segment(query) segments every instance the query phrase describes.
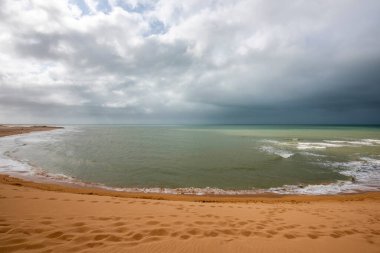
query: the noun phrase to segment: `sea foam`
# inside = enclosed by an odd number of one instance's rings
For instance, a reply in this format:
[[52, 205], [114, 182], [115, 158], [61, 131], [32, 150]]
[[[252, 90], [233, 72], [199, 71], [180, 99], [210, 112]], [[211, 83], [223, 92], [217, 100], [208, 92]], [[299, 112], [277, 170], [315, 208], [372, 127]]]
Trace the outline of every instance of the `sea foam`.
[[288, 158], [294, 155], [294, 153], [284, 150], [272, 147], [273, 146], [263, 146], [259, 149], [265, 152], [279, 156], [283, 158]]

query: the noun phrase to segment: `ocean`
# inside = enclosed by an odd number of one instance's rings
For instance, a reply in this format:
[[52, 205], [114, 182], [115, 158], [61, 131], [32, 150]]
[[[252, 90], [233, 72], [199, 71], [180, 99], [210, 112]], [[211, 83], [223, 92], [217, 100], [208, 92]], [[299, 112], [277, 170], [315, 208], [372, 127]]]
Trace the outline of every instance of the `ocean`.
[[75, 184], [96, 186], [121, 191], [132, 191], [189, 194], [252, 194], [270, 192], [285, 194], [332, 194], [365, 191], [376, 191], [380, 189], [380, 127], [370, 126], [267, 125], [122, 125], [75, 125], [52, 131], [4, 137], [0, 139], [0, 172]]

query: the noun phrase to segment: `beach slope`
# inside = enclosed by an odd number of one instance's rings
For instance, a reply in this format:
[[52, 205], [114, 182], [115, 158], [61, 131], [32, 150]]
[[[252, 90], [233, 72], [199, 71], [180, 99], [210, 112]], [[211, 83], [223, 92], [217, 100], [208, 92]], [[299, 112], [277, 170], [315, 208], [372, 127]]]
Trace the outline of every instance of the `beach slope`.
[[380, 252], [380, 202], [378, 198], [365, 198], [361, 200], [335, 200], [331, 199], [312, 201], [278, 201], [274, 203], [251, 202], [247, 203], [174, 201], [77, 194], [71, 193], [40, 190], [19, 185], [2, 184], [0, 186], [0, 252], [26, 251], [35, 252], [87, 252], [91, 251], [108, 252], [288, 252]]

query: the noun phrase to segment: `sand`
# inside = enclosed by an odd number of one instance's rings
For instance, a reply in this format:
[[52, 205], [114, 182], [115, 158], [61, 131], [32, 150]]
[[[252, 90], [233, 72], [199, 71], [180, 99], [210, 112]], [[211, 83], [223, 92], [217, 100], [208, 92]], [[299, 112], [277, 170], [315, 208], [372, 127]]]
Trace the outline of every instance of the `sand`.
[[346, 252], [380, 252], [380, 192], [331, 196], [284, 196], [272, 195], [232, 197], [228, 196], [192, 196], [149, 194], [120, 193], [92, 188], [80, 188], [71, 186], [32, 182], [7, 176], [0, 175], [0, 252], [26, 251], [31, 252]]
[[59, 129], [63, 127], [47, 126], [37, 126], [17, 125], [0, 125], [0, 137], [11, 135], [21, 134], [33, 132], [38, 131], [46, 131], [50, 130]]

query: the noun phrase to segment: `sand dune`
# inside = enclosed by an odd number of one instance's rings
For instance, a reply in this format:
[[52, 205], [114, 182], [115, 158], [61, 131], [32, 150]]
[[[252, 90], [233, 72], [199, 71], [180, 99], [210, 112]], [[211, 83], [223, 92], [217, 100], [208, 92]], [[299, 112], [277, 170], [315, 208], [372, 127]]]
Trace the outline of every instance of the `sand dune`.
[[0, 252], [26, 251], [31, 252], [200, 252], [380, 252], [380, 198], [365, 199], [361, 201], [321, 200], [309, 202], [247, 203], [212, 203], [125, 198], [120, 197], [87, 195], [40, 190], [22, 186], [0, 184]]

